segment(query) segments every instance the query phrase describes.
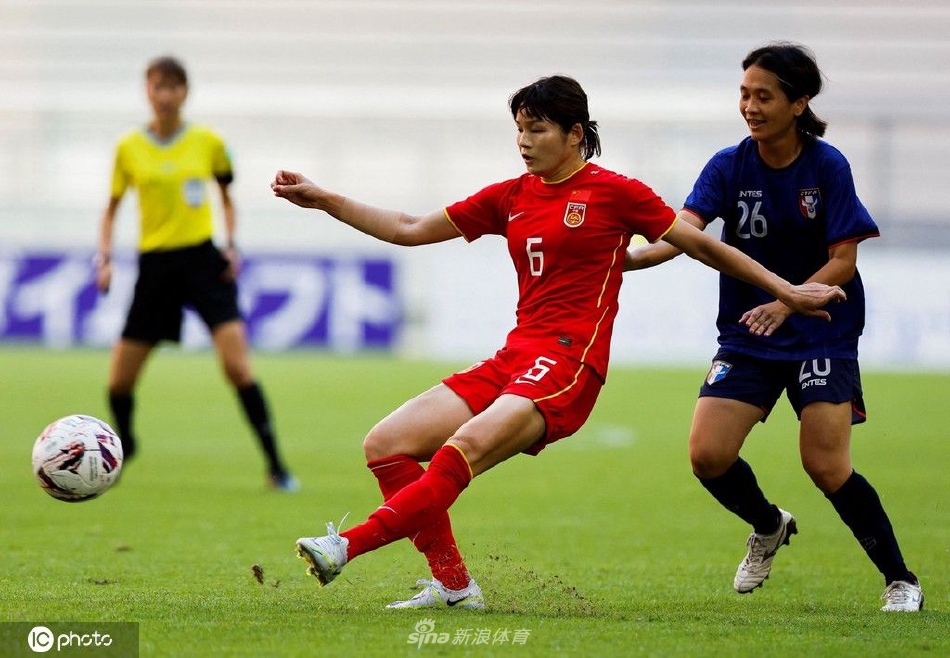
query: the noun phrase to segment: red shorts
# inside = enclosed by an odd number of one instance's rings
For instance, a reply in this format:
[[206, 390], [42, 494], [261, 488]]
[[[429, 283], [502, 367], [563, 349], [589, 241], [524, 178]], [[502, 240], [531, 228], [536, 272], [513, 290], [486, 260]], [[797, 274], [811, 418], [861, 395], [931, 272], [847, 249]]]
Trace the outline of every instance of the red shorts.
[[513, 394], [532, 400], [545, 420], [545, 433], [541, 440], [524, 450], [525, 454], [536, 455], [549, 444], [573, 434], [587, 421], [604, 382], [592, 368], [573, 359], [557, 354], [546, 355], [530, 347], [502, 348], [493, 357], [443, 379], [443, 383], [465, 400], [474, 415], [483, 412], [502, 394]]

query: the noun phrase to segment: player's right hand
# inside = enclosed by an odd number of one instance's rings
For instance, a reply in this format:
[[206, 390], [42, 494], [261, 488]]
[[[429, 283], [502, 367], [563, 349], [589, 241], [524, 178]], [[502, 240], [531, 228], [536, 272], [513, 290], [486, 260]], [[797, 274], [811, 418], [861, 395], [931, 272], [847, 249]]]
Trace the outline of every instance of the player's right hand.
[[96, 288], [103, 294], [108, 294], [111, 282], [111, 262], [96, 264]]
[[320, 197], [323, 191], [312, 182], [300, 173], [283, 170], [279, 170], [271, 184], [272, 190], [277, 197], [284, 198], [298, 206], [316, 208]]

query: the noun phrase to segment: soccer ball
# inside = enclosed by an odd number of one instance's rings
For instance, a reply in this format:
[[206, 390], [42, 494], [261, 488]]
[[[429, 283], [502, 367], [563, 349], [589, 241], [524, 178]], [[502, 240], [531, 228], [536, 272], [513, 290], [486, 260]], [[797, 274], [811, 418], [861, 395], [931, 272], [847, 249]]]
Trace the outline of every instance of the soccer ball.
[[33, 471], [41, 487], [53, 498], [69, 502], [77, 502], [95, 498], [107, 490], [118, 478], [124, 458], [120, 439], [108, 424], [94, 417], [86, 415], [69, 415], [48, 425], [35, 441], [32, 453], [32, 463]]

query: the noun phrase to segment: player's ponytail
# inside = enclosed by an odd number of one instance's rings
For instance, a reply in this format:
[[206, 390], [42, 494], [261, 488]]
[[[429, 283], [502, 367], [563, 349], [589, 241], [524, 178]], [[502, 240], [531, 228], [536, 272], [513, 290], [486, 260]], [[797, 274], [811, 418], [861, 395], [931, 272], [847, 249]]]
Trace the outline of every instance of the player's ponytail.
[[591, 120], [583, 124], [584, 138], [584, 159], [589, 161], [592, 157], [601, 155], [600, 137], [598, 131], [598, 125], [596, 121]]

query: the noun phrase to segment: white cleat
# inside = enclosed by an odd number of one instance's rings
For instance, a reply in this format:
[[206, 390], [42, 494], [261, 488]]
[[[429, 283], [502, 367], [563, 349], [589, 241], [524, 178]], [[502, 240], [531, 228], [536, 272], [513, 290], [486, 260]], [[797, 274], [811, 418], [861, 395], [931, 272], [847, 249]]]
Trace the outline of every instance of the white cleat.
[[797, 533], [797, 522], [789, 512], [779, 509], [780, 517], [780, 524], [778, 529], [775, 533], [768, 535], [761, 535], [753, 532], [747, 540], [748, 553], [738, 567], [734, 581], [734, 589], [740, 593], [748, 593], [760, 586], [768, 578], [775, 555], [780, 547], [790, 543], [790, 536]]
[[414, 596], [407, 600], [394, 602], [385, 607], [392, 609], [442, 607], [450, 607], [468, 609], [483, 609], [485, 605], [483, 594], [481, 589], [474, 580], [470, 578], [468, 586], [460, 590], [452, 590], [444, 587], [439, 580], [418, 580], [416, 585], [423, 586], [422, 590]]
[[298, 556], [310, 564], [306, 573], [317, 578], [321, 586], [325, 586], [341, 573], [343, 567], [347, 562], [347, 549], [349, 541], [339, 535], [332, 523], [327, 523], [328, 535], [319, 537], [306, 537], [298, 539], [296, 543], [296, 551]]
[[888, 612], [916, 612], [923, 609], [924, 597], [919, 583], [913, 583], [906, 581], [895, 581], [887, 586], [881, 598], [887, 603], [880, 610]]

